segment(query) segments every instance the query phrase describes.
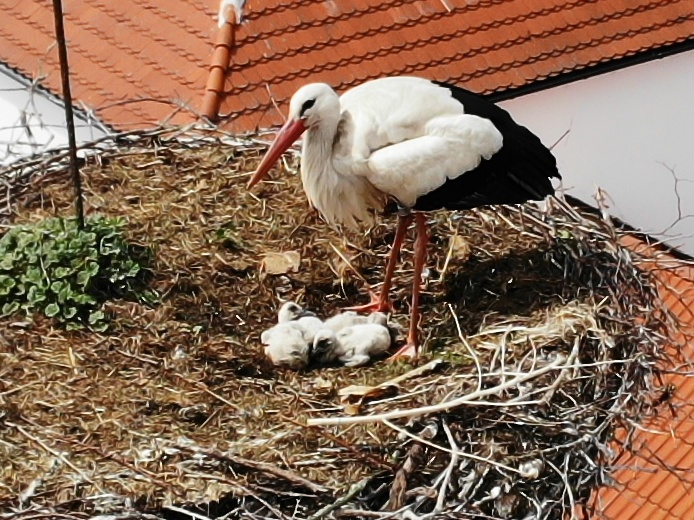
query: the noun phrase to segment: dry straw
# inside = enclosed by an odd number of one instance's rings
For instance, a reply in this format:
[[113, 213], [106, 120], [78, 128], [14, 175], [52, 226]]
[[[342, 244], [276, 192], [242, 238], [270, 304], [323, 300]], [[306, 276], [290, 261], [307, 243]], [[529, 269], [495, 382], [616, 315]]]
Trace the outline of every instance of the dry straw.
[[[665, 341], [667, 319], [657, 299], [650, 274], [639, 269], [634, 254], [620, 245], [619, 232], [608, 222], [553, 199], [543, 206], [498, 207], [460, 213], [432, 213], [432, 246], [423, 301], [424, 361], [442, 360], [434, 369], [411, 375], [412, 366], [381, 361], [364, 368], [315, 368], [299, 373], [275, 369], [264, 361], [258, 334], [272, 322], [281, 299], [294, 299], [324, 316], [364, 300], [364, 281], [380, 281], [395, 216], [385, 216], [361, 235], [331, 230], [308, 207], [297, 177], [295, 155], [253, 194], [244, 187], [266, 146], [261, 141], [186, 128], [121, 135], [82, 147], [81, 153], [87, 212], [126, 217], [131, 241], [154, 247], [156, 257], [151, 284], [162, 300], [151, 308], [128, 300], [108, 303], [114, 324], [108, 333], [66, 332], [45, 319], [16, 317], [0, 321], [0, 519], [85, 518], [112, 513], [111, 518], [320, 518], [324, 517], [403, 518], [559, 518], [576, 513], [595, 488], [608, 481], [615, 455], [611, 443], [619, 427], [623, 439], [654, 411], [654, 367]], [[69, 213], [71, 194], [63, 151], [10, 165], [2, 173], [11, 183], [5, 203], [5, 225]], [[345, 408], [337, 393], [348, 385], [378, 385], [401, 375], [394, 392]], [[406, 321], [412, 251], [406, 249], [395, 280], [395, 320]], [[301, 259], [298, 271], [272, 276], [258, 270], [264, 254], [297, 251]]]

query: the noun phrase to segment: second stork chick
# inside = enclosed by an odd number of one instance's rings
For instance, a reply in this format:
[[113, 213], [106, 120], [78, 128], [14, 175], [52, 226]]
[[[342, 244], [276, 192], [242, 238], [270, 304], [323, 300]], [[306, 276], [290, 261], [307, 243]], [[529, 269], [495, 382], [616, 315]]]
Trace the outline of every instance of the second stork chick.
[[354, 311], [344, 311], [326, 320], [324, 323], [325, 328], [332, 329], [335, 333], [347, 327], [359, 324], [373, 323], [386, 326], [388, 321], [386, 314], [381, 312], [374, 312], [367, 316], [361, 315]]
[[281, 307], [278, 313], [278, 324], [288, 323], [292, 322], [298, 324], [304, 331], [306, 339], [309, 345], [313, 343], [316, 332], [324, 327], [323, 321], [312, 312], [305, 309], [294, 301], [286, 301]]
[[261, 333], [261, 342], [265, 345], [264, 352], [274, 365], [281, 366], [286, 366], [292, 369], [297, 370], [304, 368], [308, 364], [309, 358], [310, 344], [307, 338], [304, 328], [295, 322], [289, 322], [285, 323], [280, 323]]
[[370, 361], [371, 357], [380, 355], [388, 351], [392, 342], [390, 331], [383, 325], [375, 323], [359, 323], [341, 329], [337, 332], [327, 328], [321, 329], [315, 334], [311, 358], [323, 363], [338, 361], [349, 367], [355, 367], [364, 365]]

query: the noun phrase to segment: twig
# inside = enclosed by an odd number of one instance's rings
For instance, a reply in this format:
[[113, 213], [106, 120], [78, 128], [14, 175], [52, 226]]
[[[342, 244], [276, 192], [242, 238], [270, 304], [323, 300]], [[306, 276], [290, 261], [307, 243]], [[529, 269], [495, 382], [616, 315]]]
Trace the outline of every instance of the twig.
[[402, 428], [387, 420], [382, 420], [386, 425], [405, 436], [426, 445], [451, 454], [451, 455], [456, 454], [460, 457], [471, 459], [480, 462], [486, 463], [517, 474], [524, 475], [523, 473], [517, 469], [481, 456], [476, 455], [458, 450], [453, 450], [422, 438]]
[[445, 418], [442, 419], [442, 424], [452, 451], [452, 455], [446, 470], [445, 471], [445, 475], [439, 491], [434, 511], [438, 513], [443, 511], [445, 501], [449, 484], [454, 470], [457, 467], [459, 458], [459, 450], [454, 438]]
[[194, 449], [183, 446], [177, 446], [178, 449], [193, 453], [200, 453], [212, 458], [232, 464], [242, 466], [260, 471], [286, 480], [296, 485], [310, 490], [315, 493], [322, 493], [327, 492], [327, 489], [306, 479], [295, 473], [265, 462], [255, 461], [235, 455], [226, 454], [209, 449], [196, 448]]
[[365, 453], [357, 449], [353, 445], [338, 437], [333, 435], [324, 429], [319, 427], [310, 427], [305, 424], [283, 415], [282, 414], [281, 418], [302, 428], [314, 428], [319, 429], [322, 436], [349, 451], [354, 457], [374, 465], [375, 466], [391, 471], [395, 471], [395, 466], [385, 461], [378, 459], [369, 453]]
[[348, 258], [334, 245], [331, 243], [329, 244], [333, 250], [338, 256], [354, 273], [358, 278], [366, 284], [369, 285], [367, 280], [363, 276], [354, 266]]
[[560, 371], [554, 382], [550, 386], [545, 393], [543, 398], [546, 403], [549, 403], [557, 390], [566, 377], [569, 370], [573, 365], [578, 356], [580, 345], [580, 338], [577, 336], [574, 340], [573, 346], [567, 360], [566, 367]]
[[343, 496], [338, 499], [334, 502], [322, 508], [314, 514], [310, 516], [307, 520], [318, 520], [326, 516], [351, 500], [358, 494], [365, 489], [369, 482], [371, 481], [372, 477], [368, 476], [350, 487], [349, 491]]
[[435, 359], [427, 363], [398, 376], [379, 384], [375, 387], [381, 387], [396, 386], [403, 381], [422, 375], [434, 370], [444, 362], [440, 359]]
[[475, 364], [477, 372], [478, 378], [477, 388], [476, 391], [480, 391], [482, 387], [483, 379], [483, 373], [480, 361], [475, 351], [464, 336], [460, 325], [459, 320], [451, 304], [447, 303], [448, 307], [454, 320], [460, 341], [466, 349], [472, 358]]
[[270, 87], [268, 83], [265, 83], [265, 87], [268, 93], [268, 95], [272, 104], [277, 111], [280, 116], [286, 121], [286, 117], [282, 111], [279, 107], [271, 91]]
[[75, 192], [75, 208], [78, 226], [79, 231], [84, 228], [83, 192], [82, 191], [81, 176], [77, 164], [77, 150], [73, 111], [72, 107], [73, 103], [71, 93], [69, 76], [70, 78], [66, 40], [64, 30], [63, 17], [62, 0], [53, 0], [53, 5], [55, 29], [59, 58], [61, 79], [69, 147], [69, 167], [73, 181], [73, 185]]
[[243, 408], [212, 391], [203, 383], [194, 381], [184, 377], [183, 379], [221, 402], [229, 406], [233, 409], [240, 413], [246, 412]]
[[174, 505], [164, 505], [163, 508], [184, 515], [188, 516], [196, 520], [211, 520], [210, 518], [204, 515], [187, 510]]
[[522, 374], [504, 383], [491, 388], [477, 391], [450, 401], [435, 404], [407, 410], [396, 410], [386, 413], [363, 416], [324, 418], [307, 419], [307, 424], [311, 426], [360, 424], [397, 419], [417, 417], [423, 415], [446, 411], [490, 395], [495, 395], [526, 381], [543, 375], [555, 369], [567, 360], [564, 356], [558, 355], [555, 360], [543, 367], [527, 374]]
[[564, 484], [564, 492], [568, 494], [570, 504], [570, 508], [567, 508], [571, 515], [570, 520], [578, 520], [575, 514], [576, 506], [571, 489], [571, 485], [568, 480], [567, 476], [559, 470], [559, 468], [552, 463], [549, 459], [544, 460], [559, 476], [562, 480]]
[[422, 460], [425, 454], [425, 449], [422, 443], [416, 441], [410, 448], [406, 457], [401, 466], [396, 473], [391, 488], [389, 498], [383, 508], [385, 511], [395, 511], [399, 509], [403, 506], [409, 477], [422, 464]]
[[140, 474], [151, 482], [159, 487], [170, 491], [181, 498], [183, 495], [179, 490], [156, 477], [153, 473], [142, 468], [139, 468], [114, 454], [106, 453], [99, 448], [87, 445], [81, 442], [77, 442], [76, 444], [81, 447], [83, 451], [90, 451], [97, 454], [103, 458], [114, 462], [127, 468], [134, 473]]

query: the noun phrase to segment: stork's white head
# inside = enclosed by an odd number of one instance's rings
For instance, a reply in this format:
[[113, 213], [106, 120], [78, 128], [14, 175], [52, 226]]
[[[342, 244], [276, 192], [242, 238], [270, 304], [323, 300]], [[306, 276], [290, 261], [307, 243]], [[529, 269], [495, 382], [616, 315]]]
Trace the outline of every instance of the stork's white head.
[[325, 363], [332, 361], [336, 359], [336, 352], [337, 342], [335, 334], [331, 329], [322, 329], [315, 333], [311, 355], [311, 358], [320, 362]]
[[336, 124], [339, 119], [340, 111], [340, 104], [338, 95], [330, 86], [324, 83], [312, 83], [302, 87], [291, 97], [288, 120], [301, 120], [307, 129], [321, 125], [330, 122]]
[[339, 96], [329, 85], [322, 83], [313, 83], [301, 87], [292, 97], [287, 121], [279, 131], [263, 159], [249, 182], [248, 187], [252, 187], [263, 179], [284, 152], [308, 129], [319, 129], [335, 133], [340, 117], [340, 105]]
[[315, 317], [315, 313], [312, 312], [305, 309], [293, 301], [286, 301], [281, 307], [278, 313], [278, 323], [284, 323], [297, 320], [304, 317]]

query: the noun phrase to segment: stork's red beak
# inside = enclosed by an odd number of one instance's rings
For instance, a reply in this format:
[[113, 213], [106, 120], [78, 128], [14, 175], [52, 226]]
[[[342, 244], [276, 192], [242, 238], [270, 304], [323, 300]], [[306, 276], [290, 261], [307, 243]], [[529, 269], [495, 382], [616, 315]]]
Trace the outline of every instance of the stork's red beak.
[[276, 135], [275, 139], [266, 153], [257, 169], [248, 183], [248, 189], [250, 189], [264, 178], [280, 157], [302, 134], [307, 128], [302, 119], [293, 120], [289, 119], [283, 126]]

